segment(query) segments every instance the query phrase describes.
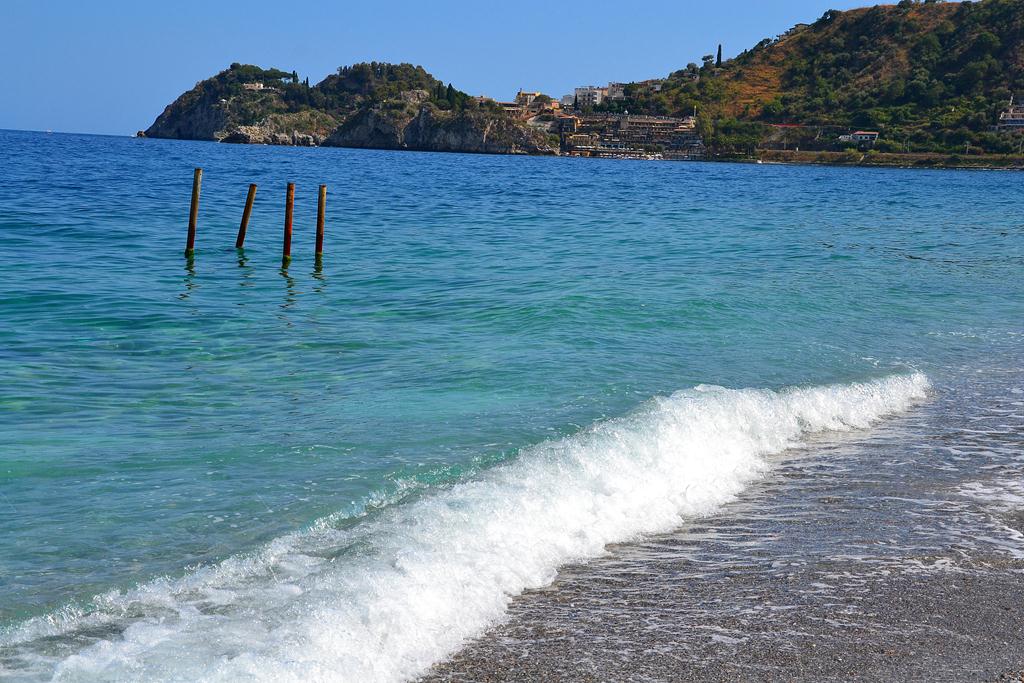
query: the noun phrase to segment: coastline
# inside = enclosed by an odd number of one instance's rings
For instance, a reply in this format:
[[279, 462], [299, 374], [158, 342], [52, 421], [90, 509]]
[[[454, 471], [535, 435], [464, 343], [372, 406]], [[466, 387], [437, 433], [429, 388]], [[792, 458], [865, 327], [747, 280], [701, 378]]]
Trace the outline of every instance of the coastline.
[[878, 153], [870, 151], [853, 154], [845, 152], [766, 150], [760, 150], [754, 162], [786, 164], [819, 165], [842, 167], [874, 167], [908, 169], [985, 170], [1024, 170], [1024, 156], [1002, 155], [987, 155], [967, 156], [933, 153]]
[[[756, 157], [748, 156], [720, 156], [702, 159], [657, 159], [671, 162], [724, 163], [818, 166], [853, 168], [882, 168], [912, 170], [963, 170], [1024, 171], [1024, 156], [994, 155], [981, 155], [970, 157], [932, 153], [928, 154], [862, 153], [852, 156], [844, 152], [810, 151], [758, 150]], [[560, 157], [584, 159], [599, 157], [587, 157], [563, 153], [533, 153], [522, 151], [507, 152], [474, 150], [452, 150], [438, 149], [330, 145], [278, 145], [266, 143], [226, 143], [216, 140], [182, 140], [178, 138], [163, 138], [136, 134], [125, 136], [140, 140], [170, 140], [244, 146], [309, 148], [327, 148], [408, 152], [427, 152], [519, 157]], [[616, 161], [644, 159], [619, 159], [600, 157], [606, 160]], [[79, 133], [50, 133], [52, 134], [83, 135]]]
[[[674, 163], [725, 163], [835, 167], [844, 168], [881, 168], [911, 170], [961, 170], [1024, 171], [1024, 157], [994, 155], [973, 157], [978, 163], [951, 162], [949, 154], [915, 155], [889, 154], [864, 155], [856, 160], [843, 160], [844, 152], [790, 152], [775, 150], [764, 150], [759, 152], [757, 157], [722, 157], [682, 160], [658, 159]], [[112, 137], [127, 137], [140, 140], [168, 140], [241, 146], [311, 148], [332, 148], [339, 149], [483, 155], [490, 156], [593, 159], [598, 157], [585, 157], [562, 153], [535, 154], [523, 152], [506, 152], [463, 150], [442, 150], [411, 148], [322, 145], [299, 146], [258, 143], [225, 143], [215, 140], [184, 140], [133, 135]], [[909, 159], [919, 160], [927, 159], [928, 163], [908, 163]], [[613, 161], [629, 161], [642, 159], [603, 159]], [[50, 133], [65, 135], [89, 135], [78, 133]], [[992, 163], [995, 159], [1004, 163]]]

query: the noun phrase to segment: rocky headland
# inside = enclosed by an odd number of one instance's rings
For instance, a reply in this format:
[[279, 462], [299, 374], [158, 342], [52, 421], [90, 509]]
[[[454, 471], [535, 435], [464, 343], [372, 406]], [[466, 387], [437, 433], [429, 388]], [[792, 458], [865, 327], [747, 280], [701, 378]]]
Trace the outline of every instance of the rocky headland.
[[496, 103], [469, 96], [434, 78], [419, 66], [373, 63], [344, 67], [314, 86], [293, 73], [237, 64], [211, 78], [201, 82], [171, 103], [148, 129], [139, 133], [145, 137], [217, 141], [225, 143], [347, 147], [508, 154], [555, 154], [558, 146], [544, 133], [509, 115]]

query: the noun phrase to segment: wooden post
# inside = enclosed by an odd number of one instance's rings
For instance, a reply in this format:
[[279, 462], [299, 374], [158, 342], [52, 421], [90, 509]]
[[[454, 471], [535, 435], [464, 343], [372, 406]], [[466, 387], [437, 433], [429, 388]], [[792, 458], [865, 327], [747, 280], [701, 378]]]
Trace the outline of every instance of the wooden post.
[[325, 214], [325, 208], [327, 189], [327, 185], [320, 185], [319, 189], [318, 206], [316, 234], [315, 258], [318, 260], [322, 258], [323, 252]]
[[202, 176], [203, 172], [201, 168], [195, 168], [194, 175], [189, 220], [187, 243], [185, 251], [185, 257], [191, 257], [194, 253], [198, 211]]
[[245, 238], [247, 229], [247, 225], [249, 220], [257, 188], [257, 184], [250, 184], [245, 206], [237, 236], [235, 247], [239, 249], [243, 248]]
[[295, 187], [294, 183], [287, 183], [285, 217], [282, 266], [287, 266], [291, 259], [291, 244], [292, 230], [293, 208]]

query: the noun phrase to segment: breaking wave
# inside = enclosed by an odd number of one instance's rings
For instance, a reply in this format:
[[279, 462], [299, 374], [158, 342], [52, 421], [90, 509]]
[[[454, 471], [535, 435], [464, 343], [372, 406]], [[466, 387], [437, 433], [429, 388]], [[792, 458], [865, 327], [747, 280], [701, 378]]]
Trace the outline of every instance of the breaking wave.
[[0, 645], [19, 665], [8, 673], [31, 673], [60, 680], [151, 680], [396, 681], [414, 677], [501, 618], [512, 596], [552, 581], [559, 566], [600, 555], [607, 544], [673, 529], [686, 519], [712, 513], [767, 470], [767, 456], [798, 445], [807, 434], [864, 428], [923, 399], [930, 385], [923, 374], [911, 374], [852, 384], [772, 391], [701, 386], [649, 401], [628, 416], [597, 423], [578, 434], [525, 449], [513, 460], [456, 483], [383, 507], [354, 524], [327, 517], [306, 530], [278, 538], [253, 554], [237, 556], [179, 578], [152, 581], [136, 589], [98, 596], [88, 611], [71, 609], [27, 622], [0, 636]]

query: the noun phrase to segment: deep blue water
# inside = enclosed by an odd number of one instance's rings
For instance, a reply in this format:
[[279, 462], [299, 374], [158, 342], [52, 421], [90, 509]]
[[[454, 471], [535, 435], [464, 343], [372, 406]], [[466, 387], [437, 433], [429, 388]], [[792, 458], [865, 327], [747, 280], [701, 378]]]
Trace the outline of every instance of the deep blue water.
[[[920, 372], [936, 387], [1017, 351], [1024, 338], [1024, 176], [1015, 173], [930, 171], [619, 161], [233, 146], [204, 143], [0, 131], [0, 516], [0, 630], [11, 670], [40, 676], [85, 645], [117, 639], [134, 616], [124, 607], [119, 625], [85, 639], [57, 630], [44, 648], [23, 633], [34, 617], [83, 616], [105, 608], [96, 595], [185, 579], [326, 523], [334, 530], [363, 529], [363, 545], [393, 531], [383, 511], [437, 499], [458, 481], [475, 481], [544, 442], [562, 443], [596, 423], [632, 413], [651, 399], [703, 384], [759, 389], [846, 384]], [[192, 169], [204, 168], [195, 261], [183, 259]], [[280, 258], [285, 185], [297, 183], [293, 262], [283, 271]], [[317, 185], [328, 184], [326, 256], [318, 272], [312, 258]], [[244, 252], [232, 246], [249, 182], [260, 184]], [[356, 567], [360, 549], [336, 543], [320, 555]]]

